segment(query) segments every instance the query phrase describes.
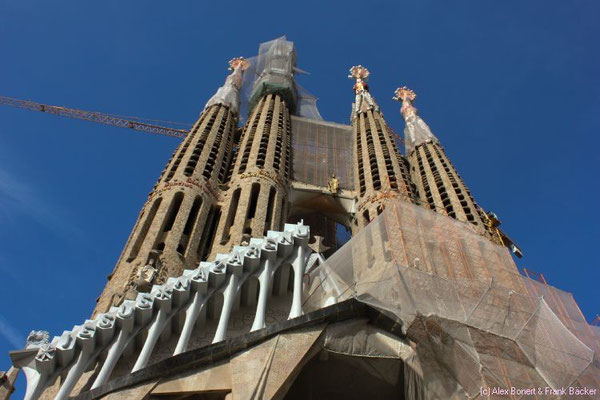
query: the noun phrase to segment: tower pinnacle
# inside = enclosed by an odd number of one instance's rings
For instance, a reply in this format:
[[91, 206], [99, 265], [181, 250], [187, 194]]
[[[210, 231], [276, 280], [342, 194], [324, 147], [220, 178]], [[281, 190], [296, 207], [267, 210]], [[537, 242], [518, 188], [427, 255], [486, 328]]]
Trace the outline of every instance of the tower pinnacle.
[[216, 104], [222, 104], [229, 107], [234, 114], [238, 114], [239, 106], [239, 93], [242, 83], [243, 71], [249, 67], [249, 63], [244, 57], [237, 57], [229, 61], [229, 70], [233, 72], [226, 78], [224, 85], [220, 87], [214, 95], [210, 98], [205, 107], [205, 109]]
[[356, 96], [353, 111], [352, 118], [354, 119], [358, 113], [374, 110], [378, 111], [379, 109], [373, 98], [369, 92], [369, 89], [367, 81], [370, 74], [369, 70], [361, 65], [350, 67], [350, 75], [347, 76], [351, 79], [356, 79], [356, 83], [353, 87]]
[[404, 85], [403, 87], [396, 89], [393, 99], [402, 102], [401, 113], [406, 123], [405, 131], [406, 141], [405, 145], [406, 149], [406, 154], [409, 155], [419, 145], [428, 141], [438, 141], [427, 124], [417, 115], [417, 109], [412, 103], [417, 97], [415, 92]]

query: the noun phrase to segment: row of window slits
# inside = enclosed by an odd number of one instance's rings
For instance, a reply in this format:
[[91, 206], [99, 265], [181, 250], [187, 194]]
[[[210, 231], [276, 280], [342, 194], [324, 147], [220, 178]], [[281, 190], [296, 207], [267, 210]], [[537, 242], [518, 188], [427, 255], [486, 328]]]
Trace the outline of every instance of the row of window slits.
[[238, 205], [241, 193], [241, 188], [237, 188], [233, 193], [230, 201], [229, 208], [227, 211], [227, 216], [225, 221], [225, 225], [223, 230], [221, 239], [220, 244], [224, 245], [228, 243], [231, 236], [231, 228], [235, 219], [236, 213], [237, 213]]
[[[225, 128], [227, 125], [231, 126], [231, 120], [229, 111], [227, 107], [223, 107], [223, 113], [218, 129], [217, 134], [213, 142], [203, 173], [204, 178], [208, 181], [210, 180], [214, 167], [217, 162], [217, 159], [221, 151], [220, 147], [225, 133]], [[231, 133], [229, 130], [226, 132]], [[231, 134], [227, 135], [231, 137]]]
[[431, 144], [436, 150], [439, 154], [443, 155], [444, 158], [452, 169], [454, 170], [454, 172], [458, 178], [461, 182], [464, 188], [467, 195], [473, 204], [476, 204], [474, 199], [468, 188], [466, 186], [456, 171], [456, 169], [445, 153], [445, 151], [441, 148], [439, 144], [435, 143]]
[[[258, 183], [253, 183], [250, 189], [249, 199], [244, 221], [244, 225], [242, 233], [248, 239], [254, 235], [258, 235], [258, 232], [253, 232], [252, 228], [257, 209], [259, 196], [261, 191], [261, 185]], [[233, 193], [230, 204], [220, 244], [224, 245], [228, 243], [231, 237], [231, 228], [234, 222], [237, 214], [239, 202], [241, 195], [241, 188], [237, 188]], [[271, 186], [269, 192], [264, 228], [261, 234], [266, 235], [268, 230], [279, 228], [275, 225], [274, 216], [274, 208], [276, 196], [276, 188]]]
[[219, 171], [218, 180], [219, 178], [220, 183], [225, 183], [227, 178], [227, 174], [230, 169], [230, 166], [232, 162], [232, 158], [236, 155], [233, 152], [233, 142], [235, 130], [235, 123], [233, 118], [229, 118], [229, 123], [228, 132], [232, 133], [226, 137], [226, 144], [224, 150], [225, 153], [222, 159]]
[[[467, 220], [473, 224], [477, 225], [477, 221], [476, 221], [471, 208], [468, 203], [460, 187], [459, 182], [460, 178], [451, 164], [452, 171], [448, 165], [450, 162], [440, 150], [437, 146], [434, 145], [432, 146], [445, 170], [451, 183], [462, 208], [467, 218]], [[473, 199], [471, 198], [472, 203], [474, 203]], [[468, 194], [469, 198], [470, 196], [469, 192]], [[456, 174], [456, 177], [453, 175]], [[464, 190], [468, 191], [467, 189]]]
[[362, 113], [360, 117], [365, 123], [365, 132], [367, 145], [367, 149], [373, 186], [374, 190], [381, 190], [381, 181], [379, 173], [372, 132], [370, 123], [368, 118], [367, 113]]
[[255, 106], [256, 110], [253, 114], [252, 118], [251, 125], [247, 126], [247, 134], [245, 138], [245, 144], [243, 152], [241, 156], [240, 164], [238, 169], [238, 173], [242, 174], [246, 170], [248, 162], [252, 147], [254, 136], [256, 132], [260, 118], [262, 114], [261, 111], [265, 103], [268, 96], [262, 98], [259, 103]]
[[423, 161], [422, 156], [422, 147], [420, 147], [415, 150], [415, 152], [419, 169], [420, 177], [423, 188], [424, 195], [426, 196], [427, 203], [432, 210], [436, 210], [436, 206], [432, 196], [431, 189], [428, 182]]
[[218, 116], [221, 116], [220, 122], [220, 126], [225, 118], [226, 110], [225, 108], [219, 105], [216, 105], [210, 108], [212, 112], [210, 117], [200, 136], [196, 142], [194, 149], [189, 159], [184, 172], [187, 177], [192, 176], [198, 161], [204, 148], [213, 126]]
[[451, 198], [448, 193], [448, 189], [444, 184], [441, 174], [434, 162], [432, 154], [429, 150], [429, 146], [425, 145], [423, 148], [428, 162], [430, 167], [430, 170], [434, 178], [435, 185], [437, 186], [438, 192], [443, 206], [447, 213], [451, 217], [456, 218], [456, 213], [452, 204]]
[[392, 158], [390, 153], [388, 144], [384, 136], [385, 134], [379, 121], [378, 118], [375, 118], [375, 127], [378, 134], [378, 138], [383, 154], [387, 172], [389, 181], [390, 189], [394, 190], [398, 190], [398, 185], [395, 173], [392, 162]]
[[221, 214], [221, 208], [218, 206], [212, 206], [210, 210], [205, 224], [203, 234], [199, 242], [197, 249], [197, 256], [199, 261], [206, 261], [208, 256], [211, 252], [214, 241], [217, 228], [220, 220]]
[[178, 167], [181, 162], [184, 155], [199, 129], [203, 124], [208, 115], [215, 113], [215, 108], [211, 107], [203, 112], [199, 120], [196, 125], [193, 129], [188, 135], [184, 143], [179, 150], [177, 157], [171, 166], [171, 167], [167, 176], [166, 181], [170, 181], [173, 177]]
[[248, 130], [250, 125], [254, 121], [254, 117], [250, 117], [246, 122], [242, 129], [240, 137], [238, 143], [232, 143], [232, 149], [231, 160], [227, 168], [227, 175], [224, 182], [228, 182], [231, 180], [233, 173], [237, 160], [240, 155], [240, 148], [245, 138], [248, 134]]
[[291, 165], [290, 151], [291, 145], [291, 121], [289, 111], [286, 105], [284, 108], [285, 116], [285, 122], [286, 120], [285, 126], [286, 130], [285, 135], [285, 162], [284, 177], [289, 180], [289, 176]]
[[403, 179], [407, 189], [409, 197], [413, 199], [418, 199], [419, 197], [417, 188], [415, 184], [411, 178], [410, 171], [410, 165], [408, 160], [402, 156], [398, 154], [400, 167], [402, 174]]
[[[162, 197], [158, 197], [160, 198], [155, 199], [137, 236], [131, 249], [129, 256], [127, 260], [129, 262], [133, 260], [137, 256], [145, 238], [149, 230], [151, 224], [153, 220], [162, 201]], [[138, 221], [142, 219], [144, 214], [142, 213], [140, 216]], [[136, 229], [134, 226], [134, 231]]]
[[[188, 247], [194, 242], [191, 240], [193, 234], [200, 235], [196, 249], [196, 253], [198, 260], [202, 260], [209, 253], [212, 246], [212, 238], [220, 217], [220, 208], [215, 206], [210, 209], [203, 230], [201, 226], [200, 227], [202, 216], [200, 212], [203, 201], [201, 196], [196, 196], [186, 218], [186, 222], [177, 246], [176, 250], [182, 257], [189, 253], [193, 250]], [[165, 247], [165, 239], [167, 235], [172, 229], [179, 213], [184, 199], [184, 194], [178, 191], [173, 198], [162, 224], [159, 235], [155, 239], [152, 249], [158, 251], [163, 251]], [[162, 197], [158, 197], [153, 203], [145, 219], [132, 247], [127, 261], [130, 262], [136, 258], [142, 245], [146, 238], [150, 228], [155, 219], [158, 209], [163, 201]]]
[[267, 235], [268, 230], [273, 229], [274, 223], [273, 218], [274, 220], [274, 204], [276, 195], [276, 191], [275, 187], [271, 187], [269, 193], [268, 203], [264, 229], [263, 236]]
[[180, 157], [182, 157], [190, 143], [193, 137], [204, 120], [207, 114], [203, 112], [199, 119], [194, 126], [187, 135], [181, 146], [176, 148], [172, 154], [155, 185], [152, 190], [152, 192], [157, 188], [160, 182], [161, 182], [167, 171], [169, 166], [175, 157], [175, 156], [180, 150]]
[[358, 170], [359, 179], [360, 195], [364, 195], [366, 188], [365, 182], [363, 161], [362, 146], [362, 139], [361, 132], [358, 122], [355, 126], [356, 137], [357, 149], [356, 154]]
[[390, 129], [387, 125], [382, 126], [388, 133], [387, 138], [392, 142], [392, 148], [400, 167], [400, 171], [402, 180], [405, 187], [407, 191], [408, 196], [413, 199], [418, 199], [418, 192], [416, 187], [410, 176], [410, 165], [407, 159], [401, 154], [396, 141], [392, 140], [390, 133], [389, 135]]
[[282, 146], [284, 142], [284, 112], [285, 106], [284, 108], [282, 103], [279, 108], [277, 127], [277, 133], [275, 147], [275, 151], [273, 163], [273, 167], [275, 171], [280, 172], [281, 155], [282, 151]]
[[265, 118], [265, 122], [262, 131], [259, 148], [257, 156], [256, 165], [260, 168], [264, 167], [267, 155], [268, 146], [270, 139], [271, 133], [271, 129], [273, 117], [275, 104], [278, 99], [278, 96], [273, 96], [270, 98], [268, 110]]

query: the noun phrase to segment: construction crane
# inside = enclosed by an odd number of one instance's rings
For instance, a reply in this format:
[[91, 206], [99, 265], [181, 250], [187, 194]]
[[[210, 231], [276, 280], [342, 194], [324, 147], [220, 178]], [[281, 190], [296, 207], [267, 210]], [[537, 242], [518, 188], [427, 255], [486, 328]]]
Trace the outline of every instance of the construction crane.
[[137, 121], [133, 119], [96, 112], [43, 104], [4, 96], [0, 96], [0, 104], [36, 111], [78, 119], [84, 120], [146, 132], [180, 138], [185, 138], [189, 130], [161, 126]]

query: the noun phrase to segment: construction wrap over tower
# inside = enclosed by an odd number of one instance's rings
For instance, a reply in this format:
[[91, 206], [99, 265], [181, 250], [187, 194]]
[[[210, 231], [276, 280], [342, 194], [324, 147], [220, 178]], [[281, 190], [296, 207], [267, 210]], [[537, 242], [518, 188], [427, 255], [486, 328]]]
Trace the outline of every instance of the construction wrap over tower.
[[[417, 94], [404, 86], [394, 92], [405, 121], [405, 155], [401, 154], [398, 137], [388, 125], [368, 86], [369, 70], [361, 65], [350, 68], [354, 92], [349, 125], [324, 121], [316, 106], [316, 98], [296, 83], [294, 76], [299, 72], [295, 45], [284, 37], [260, 45], [258, 57], [231, 59], [229, 76], [207, 103], [195, 124], [174, 153], [143, 206], [136, 223], [90, 318], [50, 339], [46, 331], [32, 331], [25, 348], [11, 352], [13, 367], [5, 380], [13, 384], [20, 369], [27, 379], [26, 399], [351, 399], [598, 398], [600, 386], [600, 329], [587, 323], [572, 295], [520, 274], [509, 250], [521, 257], [520, 248], [500, 229], [498, 216], [479, 207], [440, 143], [413, 105]], [[0, 400], [11, 396], [0, 387]]]

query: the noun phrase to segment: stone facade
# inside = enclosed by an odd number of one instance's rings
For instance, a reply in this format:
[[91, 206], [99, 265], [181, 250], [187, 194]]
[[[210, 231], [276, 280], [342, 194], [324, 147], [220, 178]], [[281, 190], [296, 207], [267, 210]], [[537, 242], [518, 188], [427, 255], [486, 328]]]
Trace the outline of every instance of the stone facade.
[[220, 185], [226, 180], [229, 164], [231, 160], [237, 117], [225, 104], [215, 104], [205, 109], [187, 137], [176, 150], [144, 205], [127, 243], [96, 306], [95, 313], [107, 311], [112, 305], [119, 305], [125, 298], [134, 299], [138, 291], [147, 291], [153, 284], [163, 283], [167, 278], [181, 273], [183, 269], [193, 268], [208, 255], [214, 235], [209, 229], [218, 218], [219, 208]]
[[[133, 299], [138, 293], [196, 266], [201, 261], [212, 259], [216, 254], [229, 252], [234, 246], [248, 243], [251, 237], [265, 236], [269, 230], [281, 229], [285, 222], [311, 218], [323, 226], [313, 228], [313, 232], [324, 237], [329, 245], [336, 245], [336, 223], [326, 212], [289, 217], [294, 205], [290, 200], [293, 180], [292, 115], [297, 97], [292, 82], [291, 74], [283, 80], [278, 75], [275, 84], [267, 65], [252, 93], [252, 110], [237, 139], [238, 103], [224, 104], [223, 87], [213, 97], [187, 137], [175, 151], [144, 206], [129, 239], [105, 289], [99, 299], [95, 312], [103, 312], [127, 299]], [[351, 119], [354, 187], [344, 192], [355, 199], [355, 208], [348, 218], [350, 231], [355, 235], [383, 210], [387, 201], [397, 198], [419, 204], [472, 225], [478, 233], [491, 237], [483, 212], [478, 206], [437, 140], [423, 121], [418, 117], [410, 99], [404, 96], [403, 114], [411, 131], [407, 133], [408, 159], [400, 154], [394, 134], [388, 126], [366, 83], [369, 73], [366, 68], [359, 66], [351, 68], [352, 77], [357, 79]], [[294, 50], [285, 48], [277, 62], [283, 65], [295, 62]], [[311, 184], [324, 194], [329, 191], [316, 182]]]
[[[309, 319], [305, 314], [305, 289], [315, 285], [337, 289], [336, 277], [328, 270], [337, 257], [354, 268], [354, 281], [371, 283], [367, 278], [380, 268], [383, 272], [398, 253], [398, 244], [405, 246], [403, 266], [432, 273], [446, 263], [461, 264], [459, 246], [448, 245], [436, 253], [434, 248], [449, 232], [433, 225], [421, 226], [432, 217], [444, 219], [453, 228], [462, 224], [424, 210], [422, 206], [471, 225], [478, 234], [491, 238], [487, 219], [431, 131], [412, 106], [415, 93], [405, 88], [397, 90], [406, 124], [407, 158], [400, 154], [395, 135], [388, 126], [366, 83], [370, 71], [360, 65], [349, 70], [356, 81], [350, 126], [310, 120], [299, 111], [301, 100], [293, 76], [297, 57], [292, 43], [282, 38], [260, 49], [249, 101], [250, 111], [247, 122], [238, 130], [242, 74], [249, 62], [241, 58], [230, 61], [232, 73], [209, 101], [188, 135], [175, 151], [148, 198], [94, 311], [94, 318], [60, 337], [15, 355], [21, 366], [39, 374], [26, 398], [63, 398], [78, 394], [86, 398], [108, 394], [108, 398], [149, 398], [211, 392], [211, 398], [282, 398], [308, 398], [304, 382], [318, 383], [323, 390], [331, 390], [329, 380], [314, 376], [313, 369], [336, 370], [340, 380], [350, 369], [334, 343], [352, 342], [366, 332], [376, 334], [364, 348], [390, 348], [375, 325], [381, 315], [366, 326], [334, 328], [325, 341], [326, 325], [342, 317], [329, 320], [323, 317], [352, 311], [350, 318], [365, 317], [347, 304], [320, 316], [321, 308]], [[403, 383], [399, 379], [400, 361], [390, 367], [385, 360], [379, 367], [393, 371], [388, 380], [365, 382], [364, 364], [356, 364], [356, 389], [341, 388], [347, 398], [364, 398], [365, 387], [382, 388], [397, 397]], [[143, 385], [138, 371], [149, 370], [178, 356], [181, 361], [194, 351], [198, 354], [210, 349], [209, 361], [182, 372], [169, 367], [168, 374]], [[487, 281], [491, 276], [480, 277], [488, 257], [472, 257], [473, 274], [457, 272], [448, 275]], [[339, 225], [351, 230], [355, 246], [337, 253]], [[376, 218], [388, 205], [382, 218], [395, 212], [400, 222], [395, 230]], [[487, 241], [466, 228], [472, 237], [460, 241], [470, 249], [478, 249], [477, 240]], [[402, 338], [394, 338], [395, 353], [413, 351]], [[108, 393], [110, 382], [126, 382], [116, 393]], [[302, 318], [312, 324], [285, 331]], [[399, 217], [398, 203], [412, 211]], [[323, 298], [322, 307], [343, 298]], [[430, 259], [414, 251], [432, 249]], [[229, 338], [226, 355], [218, 346]], [[275, 336], [266, 327], [281, 325]], [[294, 162], [310, 152], [309, 162]], [[344, 168], [343, 180], [335, 178]], [[238, 340], [251, 331], [245, 342]], [[427, 234], [436, 236], [426, 243]], [[401, 334], [399, 328], [387, 333]], [[322, 163], [317, 169], [307, 165]], [[422, 211], [428, 218], [417, 218]]]

